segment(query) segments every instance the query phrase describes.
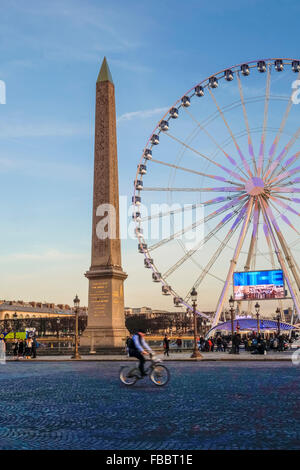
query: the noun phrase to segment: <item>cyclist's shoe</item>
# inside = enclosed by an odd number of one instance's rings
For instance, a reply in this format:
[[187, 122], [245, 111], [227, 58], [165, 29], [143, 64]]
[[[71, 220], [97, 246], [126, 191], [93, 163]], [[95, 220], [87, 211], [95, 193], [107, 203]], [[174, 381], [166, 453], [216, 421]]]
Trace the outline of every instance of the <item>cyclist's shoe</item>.
[[141, 374], [141, 377], [144, 377], [148, 375], [148, 374], [144, 372], [145, 373]]

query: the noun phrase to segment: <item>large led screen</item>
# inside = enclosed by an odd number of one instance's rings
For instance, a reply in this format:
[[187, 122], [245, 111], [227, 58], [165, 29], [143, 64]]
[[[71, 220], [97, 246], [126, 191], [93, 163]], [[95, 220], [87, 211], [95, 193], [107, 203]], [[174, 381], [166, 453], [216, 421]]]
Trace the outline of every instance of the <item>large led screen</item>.
[[233, 282], [234, 300], [254, 300], [281, 299], [285, 297], [285, 289], [283, 271], [281, 270], [265, 270], [261, 271], [235, 272], [233, 275]]

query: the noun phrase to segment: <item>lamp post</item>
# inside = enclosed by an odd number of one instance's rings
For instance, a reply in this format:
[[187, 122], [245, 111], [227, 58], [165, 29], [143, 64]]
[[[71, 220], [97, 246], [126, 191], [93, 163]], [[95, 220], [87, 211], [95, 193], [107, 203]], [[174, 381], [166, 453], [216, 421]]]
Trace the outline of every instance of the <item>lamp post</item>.
[[[13, 324], [14, 328], [14, 339], [16, 339], [16, 324], [15, 320]], [[16, 320], [18, 316], [16, 311], [13, 315], [13, 319]]]
[[231, 354], [235, 353], [234, 352], [233, 335], [234, 337], [234, 300], [232, 296], [232, 294], [229, 300], [230, 311], [231, 321], [231, 337], [232, 341]]
[[257, 320], [257, 333], [260, 334], [260, 323], [259, 319], [260, 315], [260, 306], [258, 302], [255, 305], [256, 314]]
[[57, 327], [57, 331], [58, 347], [58, 351], [60, 355], [60, 345], [59, 336], [59, 332], [60, 318], [58, 318], [56, 319]]
[[79, 356], [78, 345], [79, 341], [78, 328], [78, 318], [80, 301], [77, 295], [77, 293], [73, 301], [74, 302], [75, 318], [75, 341], [74, 354], [71, 359], [80, 360], [81, 358], [80, 354]]
[[191, 292], [191, 298], [193, 305], [193, 310], [194, 330], [194, 348], [191, 358], [197, 359], [201, 359], [203, 357], [202, 356], [199, 351], [197, 344], [197, 318], [196, 314], [197, 298], [197, 293], [194, 287], [193, 288]]
[[277, 317], [276, 315], [277, 322], [278, 336], [280, 336], [280, 326], [281, 312], [279, 306], [276, 310]]

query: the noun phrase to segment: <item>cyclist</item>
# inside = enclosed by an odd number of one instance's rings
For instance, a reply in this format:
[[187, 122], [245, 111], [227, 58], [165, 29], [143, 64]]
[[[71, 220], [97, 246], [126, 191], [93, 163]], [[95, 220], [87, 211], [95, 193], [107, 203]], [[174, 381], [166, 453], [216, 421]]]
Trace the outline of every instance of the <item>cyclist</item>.
[[134, 334], [129, 342], [128, 347], [130, 357], [136, 357], [139, 361], [139, 368], [142, 378], [148, 374], [145, 373], [144, 366], [146, 360], [144, 355], [153, 354], [152, 350], [145, 340], [145, 331], [140, 329], [139, 331]]

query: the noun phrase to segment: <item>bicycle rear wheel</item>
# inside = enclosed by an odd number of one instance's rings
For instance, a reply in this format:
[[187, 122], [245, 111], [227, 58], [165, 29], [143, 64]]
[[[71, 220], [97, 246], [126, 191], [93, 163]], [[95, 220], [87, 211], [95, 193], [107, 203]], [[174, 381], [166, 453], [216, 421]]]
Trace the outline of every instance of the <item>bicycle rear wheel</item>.
[[167, 384], [170, 378], [170, 374], [168, 369], [163, 365], [159, 364], [156, 364], [153, 368], [151, 374], [150, 373], [150, 378], [153, 383], [158, 386], [163, 386]]
[[138, 379], [137, 373], [138, 375], [138, 370], [135, 368], [130, 367], [132, 366], [123, 366], [122, 368], [121, 366], [119, 377], [122, 383], [128, 386], [133, 385], [135, 384]]

